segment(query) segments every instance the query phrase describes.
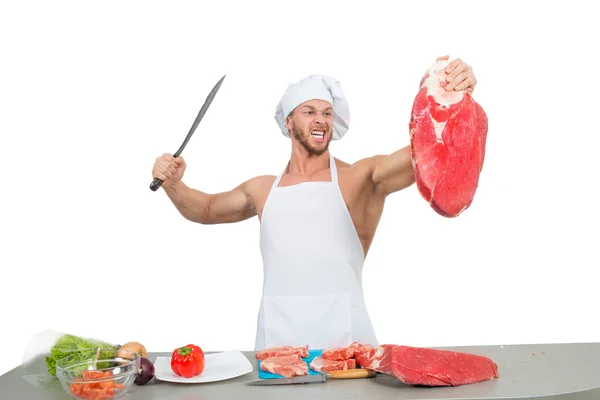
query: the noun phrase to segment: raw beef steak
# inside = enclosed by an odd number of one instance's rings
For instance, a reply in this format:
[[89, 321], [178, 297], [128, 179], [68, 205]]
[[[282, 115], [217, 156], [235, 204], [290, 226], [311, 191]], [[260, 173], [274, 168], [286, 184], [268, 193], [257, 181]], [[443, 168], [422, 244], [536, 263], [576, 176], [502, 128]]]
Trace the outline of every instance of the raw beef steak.
[[488, 125], [487, 117], [481, 106], [465, 90], [448, 92], [444, 89], [446, 81], [445, 69], [450, 61], [444, 60], [435, 63], [427, 72], [422, 81], [420, 89], [414, 101], [409, 125], [412, 163], [418, 190], [423, 197], [437, 213], [445, 217], [456, 217], [471, 205], [479, 182], [479, 177], [483, 166]]
[[369, 344], [364, 344], [357, 342], [353, 342], [349, 347], [353, 352], [353, 357], [356, 358], [367, 351], [368, 350], [374, 348]]
[[294, 355], [275, 356], [267, 358], [261, 361], [260, 366], [261, 370], [286, 377], [308, 375], [308, 366], [306, 362], [304, 362], [299, 354], [292, 354]]
[[351, 345], [350, 346], [341, 348], [324, 349], [322, 352], [322, 358], [329, 360], [346, 360], [354, 357], [355, 346]]
[[499, 377], [497, 365], [490, 359], [483, 356], [446, 350], [439, 350], [386, 344], [377, 347], [363, 346], [357, 355], [357, 363], [360, 367], [367, 368], [392, 376], [409, 385], [434, 386], [457, 386], [484, 381]]
[[320, 356], [317, 356], [311, 361], [310, 366], [311, 369], [318, 372], [331, 371], [352, 369], [356, 368], [356, 360], [352, 358], [343, 360], [336, 360], [326, 359]]
[[308, 344], [307, 346], [299, 347], [286, 346], [267, 349], [261, 350], [256, 352], [255, 356], [257, 360], [263, 360], [270, 357], [277, 356], [287, 356], [297, 354], [301, 357], [308, 357]]

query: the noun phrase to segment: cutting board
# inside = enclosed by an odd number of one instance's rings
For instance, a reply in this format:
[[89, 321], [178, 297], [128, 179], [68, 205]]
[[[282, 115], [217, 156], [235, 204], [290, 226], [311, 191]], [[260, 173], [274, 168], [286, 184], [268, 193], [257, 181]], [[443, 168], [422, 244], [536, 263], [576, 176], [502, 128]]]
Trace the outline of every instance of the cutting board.
[[[258, 368], [258, 374], [259, 378], [264, 379], [268, 379], [285, 378], [281, 375], [263, 371], [260, 367], [261, 360], [257, 360]], [[303, 357], [302, 360], [309, 365], [312, 360], [316, 357], [322, 355], [322, 350], [309, 350], [308, 353], [309, 353], [308, 357]], [[309, 375], [315, 375], [320, 373], [314, 371], [309, 367], [308, 371]]]
[[[309, 366], [308, 371], [309, 375], [317, 375], [321, 373], [314, 371], [310, 368], [310, 362], [316, 357], [322, 355], [322, 350], [309, 350], [309, 356], [301, 359]], [[264, 379], [268, 379], [285, 378], [281, 375], [275, 374], [267, 372], [261, 370], [260, 365], [261, 361], [257, 359], [258, 369], [258, 374], [259, 378]]]

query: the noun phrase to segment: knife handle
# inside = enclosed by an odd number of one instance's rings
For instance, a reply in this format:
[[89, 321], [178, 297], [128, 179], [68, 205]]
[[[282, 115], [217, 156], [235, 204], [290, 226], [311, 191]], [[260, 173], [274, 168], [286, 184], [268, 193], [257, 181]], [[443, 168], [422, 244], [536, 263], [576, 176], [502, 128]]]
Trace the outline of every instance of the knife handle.
[[159, 189], [163, 182], [161, 179], [157, 178], [155, 178], [150, 185], [150, 189], [153, 191], [155, 191]]
[[373, 370], [365, 368], [357, 368], [353, 369], [332, 371], [328, 372], [330, 378], [335, 379], [346, 379], [367, 378], [371, 378], [376, 376], [377, 372]]

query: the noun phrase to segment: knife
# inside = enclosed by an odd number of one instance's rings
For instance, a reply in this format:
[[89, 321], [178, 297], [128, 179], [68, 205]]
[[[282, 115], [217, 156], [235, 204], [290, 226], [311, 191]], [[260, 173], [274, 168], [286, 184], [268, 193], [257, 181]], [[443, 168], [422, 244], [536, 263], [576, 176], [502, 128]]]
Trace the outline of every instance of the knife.
[[330, 379], [347, 379], [368, 378], [372, 378], [376, 376], [377, 372], [373, 370], [364, 368], [357, 368], [355, 369], [343, 370], [324, 372], [312, 375], [296, 376], [288, 378], [266, 379], [262, 379], [251, 381], [246, 383], [247, 385], [256, 386], [286, 385], [291, 384], [323, 383]]
[[[194, 122], [192, 126], [185, 139], [180, 147], [174, 155], [175, 158], [179, 156], [183, 150], [196, 129], [199, 123], [203, 117], [219, 89], [226, 75], [224, 75], [217, 83], [213, 88], [207, 97]], [[163, 182], [160, 178], [155, 178], [150, 185], [150, 190], [155, 191], [159, 189]]]

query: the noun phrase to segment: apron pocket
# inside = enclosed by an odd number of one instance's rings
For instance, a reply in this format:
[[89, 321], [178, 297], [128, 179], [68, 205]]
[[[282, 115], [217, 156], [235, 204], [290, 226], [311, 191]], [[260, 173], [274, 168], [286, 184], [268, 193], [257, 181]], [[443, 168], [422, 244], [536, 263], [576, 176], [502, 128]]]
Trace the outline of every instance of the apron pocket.
[[351, 299], [349, 293], [312, 296], [264, 296], [264, 320], [265, 344], [266, 348], [282, 346], [302, 346], [309, 345], [309, 349], [321, 349], [347, 346], [351, 344], [352, 334], [351, 311]]

